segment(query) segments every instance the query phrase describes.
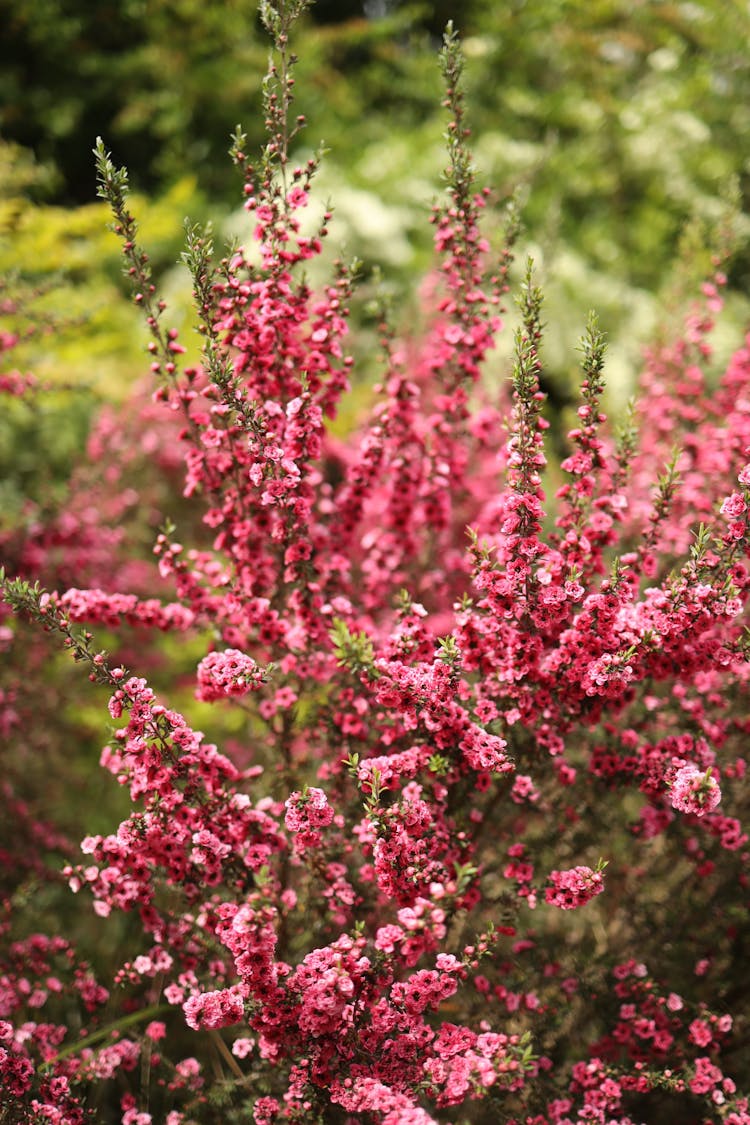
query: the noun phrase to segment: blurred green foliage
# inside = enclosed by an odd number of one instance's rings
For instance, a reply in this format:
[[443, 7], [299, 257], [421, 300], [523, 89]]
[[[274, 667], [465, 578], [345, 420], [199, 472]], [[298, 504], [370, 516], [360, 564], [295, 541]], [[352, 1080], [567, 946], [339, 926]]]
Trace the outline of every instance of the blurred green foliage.
[[[135, 380], [149, 371], [144, 350], [146, 332], [140, 317], [126, 298], [119, 246], [109, 231], [110, 217], [106, 204], [93, 202], [76, 208], [34, 203], [28, 195], [46, 176], [23, 149], [0, 141], [0, 261], [2, 330], [17, 338], [10, 357], [15, 368], [33, 371], [39, 380], [89, 386], [108, 398], [121, 399]], [[205, 206], [197, 193], [194, 177], [175, 181], [153, 202], [137, 197], [133, 200], [156, 269], [176, 298], [176, 321], [184, 320], [189, 302], [188, 281], [175, 271], [183, 243], [182, 218], [188, 212], [201, 216]]]
[[[625, 3], [620, 0], [598, 0], [582, 5], [573, 0], [496, 4], [484, 2], [479, 39], [468, 42], [479, 58], [469, 72], [469, 101], [480, 134], [490, 134], [498, 129], [515, 143], [536, 148], [537, 162], [527, 215], [530, 229], [539, 230], [553, 213], [562, 238], [603, 268], [622, 274], [624, 265], [635, 284], [650, 285], [659, 280], [686, 220], [695, 215], [717, 219], [723, 186], [736, 175], [746, 207], [750, 185], [750, 54], [750, 10], [738, 0], [704, 0], [694, 3]], [[495, 142], [494, 171], [512, 172], [512, 158]]]
[[[532, 252], [547, 297], [546, 384], [562, 423], [577, 377], [568, 360], [589, 308], [596, 307], [610, 342], [607, 377], [615, 405], [629, 396], [642, 342], [658, 327], [656, 294], [674, 277], [682, 233], [690, 223], [689, 253], [679, 265], [685, 299], [710, 269], [710, 251], [732, 202], [735, 252], [730, 270], [729, 319], [734, 327], [747, 320], [750, 258], [743, 244], [750, 222], [750, 10], [740, 1], [523, 0], [411, 3], [394, 0], [318, 0], [296, 32], [298, 108], [309, 121], [300, 143], [328, 150], [314, 193], [319, 209], [334, 201], [333, 247], [364, 262], [355, 323], [371, 356], [367, 308], [377, 270], [400, 304], [417, 312], [415, 281], [430, 263], [431, 230], [425, 216], [439, 189], [445, 124], [436, 56], [441, 29], [452, 17], [464, 38], [468, 106], [480, 179], [493, 185], [499, 199], [519, 190], [528, 237], [521, 252]], [[4, 327], [21, 335], [13, 362], [47, 380], [87, 385], [114, 399], [149, 368], [143, 350], [145, 333], [126, 299], [116, 241], [107, 232], [108, 216], [94, 200], [92, 141], [100, 133], [144, 196], [132, 202], [176, 327], [189, 323], [189, 287], [179, 263], [185, 216], [213, 219], [219, 235], [249, 240], [237, 176], [226, 155], [230, 130], [241, 121], [252, 153], [264, 140], [260, 95], [268, 44], [254, 5], [232, 0], [206, 6], [198, 0], [125, 0], [89, 5], [77, 0], [0, 0], [5, 15], [0, 64], [0, 272], [16, 277], [16, 285], [47, 288], [34, 304], [34, 315], [55, 323], [55, 332], [26, 334], [6, 307]], [[489, 377], [504, 378], [508, 361], [502, 343]], [[486, 224], [495, 249], [501, 224], [490, 215]], [[187, 330], [182, 342], [194, 348], [196, 338]]]
[[[337, 204], [336, 237], [370, 266], [379, 265], [400, 293], [408, 292], [428, 258], [430, 232], [424, 217], [443, 165], [441, 96], [435, 55], [441, 28], [452, 17], [465, 40], [467, 91], [478, 167], [500, 196], [521, 187], [534, 255], [543, 264], [555, 259], [550, 300], [580, 323], [589, 305], [598, 304], [604, 326], [615, 339], [615, 377], [635, 360], [625, 343], [646, 336], [654, 320], [649, 297], [671, 273], [681, 231], [690, 219], [716, 226], [731, 182], [742, 214], [748, 211], [750, 177], [750, 10], [739, 0], [693, 0], [686, 2], [611, 0], [528, 0], [410, 3], [397, 0], [318, 0], [296, 33], [298, 107], [309, 121], [301, 140], [314, 149], [322, 139], [329, 150], [319, 191]], [[157, 202], [135, 205], [158, 266], [170, 271], [179, 257], [183, 217], [211, 212], [219, 221], [239, 198], [239, 185], [226, 153], [230, 130], [241, 121], [254, 152], [264, 140], [260, 92], [268, 45], [254, 5], [232, 0], [206, 5], [198, 0], [124, 0], [87, 5], [79, 0], [2, 0], [4, 32], [0, 46], [0, 135], [13, 144], [0, 151], [4, 227], [9, 189], [15, 215], [11, 249], [1, 254], [0, 269], [60, 270], [64, 282], [74, 282], [67, 305], [73, 318], [85, 308], [88, 323], [73, 345], [57, 339], [55, 364], [68, 375], [79, 358], [91, 377], [119, 385], [122, 371], [135, 371], [138, 333], [130, 313], [114, 300], [117, 272], [115, 243], [104, 232], [103, 212], [85, 203], [95, 197], [91, 145], [100, 133], [136, 186]], [[730, 280], [737, 292], [747, 291], [750, 256], [736, 255]], [[554, 370], [560, 350], [552, 340], [548, 361]], [[120, 373], [112, 379], [109, 358], [119, 355]], [[235, 217], [227, 228], [243, 229]]]
[[[511, 180], [534, 173], [528, 216], [534, 230], [555, 216], [562, 235], [609, 268], [625, 257], [638, 283], [651, 283], [688, 214], [715, 210], [718, 186], [734, 173], [747, 199], [750, 126], [750, 12], [741, 0], [633, 3], [627, 0], [518, 0], [428, 4], [340, 1], [314, 4], [298, 35], [300, 107], [308, 118], [312, 146], [323, 136], [339, 166], [358, 161], [369, 144], [401, 139], [439, 124], [439, 86], [434, 56], [442, 25], [452, 17], [465, 39], [471, 112], [491, 168]], [[4, 33], [0, 50], [0, 135], [32, 150], [49, 175], [34, 189], [63, 203], [91, 200], [95, 182], [89, 153], [97, 134], [104, 135], [118, 162], [129, 166], [134, 185], [154, 191], [192, 174], [211, 198], [233, 199], [237, 184], [225, 156], [229, 131], [238, 120], [248, 132], [251, 152], [264, 141], [259, 95], [268, 46], [253, 5], [231, 0], [205, 6], [200, 0], [124, 0], [89, 5], [77, 0], [4, 0]]]
[[257, 104], [257, 91], [265, 57], [250, 6], [238, 3], [204, 4], [197, 0], [112, 0], [91, 4], [75, 0], [5, 0], [0, 72], [1, 131], [8, 138], [33, 149], [40, 161], [50, 163], [58, 173], [56, 192], [61, 202], [82, 202], [94, 196], [94, 174], [90, 151], [98, 134], [105, 132], [119, 160], [133, 166], [135, 181], [150, 187], [184, 175], [215, 153], [216, 134], [224, 136], [239, 107]]
[[89, 394], [63, 392], [41, 396], [27, 395], [17, 398], [4, 395], [3, 409], [0, 413], [0, 531], [23, 524], [27, 500], [44, 503], [46, 508], [54, 508], [66, 496], [65, 483], [84, 448], [92, 410], [95, 401]]

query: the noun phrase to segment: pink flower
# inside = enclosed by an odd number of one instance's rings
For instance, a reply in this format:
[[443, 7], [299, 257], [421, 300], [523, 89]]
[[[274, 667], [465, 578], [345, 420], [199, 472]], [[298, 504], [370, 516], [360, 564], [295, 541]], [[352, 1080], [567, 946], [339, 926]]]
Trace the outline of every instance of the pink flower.
[[255, 1045], [255, 1040], [245, 1037], [239, 1037], [232, 1044], [232, 1054], [238, 1058], [245, 1058], [251, 1053]]
[[276, 1098], [264, 1096], [257, 1099], [253, 1108], [253, 1119], [256, 1125], [272, 1125], [280, 1111], [280, 1104]]
[[285, 803], [285, 822], [287, 829], [295, 834], [297, 847], [304, 848], [319, 846], [322, 840], [320, 829], [329, 826], [334, 818], [334, 810], [329, 804], [325, 793], [322, 789], [315, 787], [307, 787], [305, 791], [292, 793]]
[[196, 1030], [202, 1027], [219, 1028], [240, 1022], [244, 1016], [244, 1006], [242, 997], [236, 989], [223, 989], [198, 994], [189, 998], [182, 1006], [188, 1026]]
[[699, 1019], [694, 1019], [689, 1026], [689, 1036], [692, 1042], [701, 1047], [707, 1047], [712, 1041], [712, 1034], [710, 1026], [703, 1020]]
[[679, 768], [671, 784], [670, 791], [670, 803], [674, 809], [700, 817], [716, 808], [721, 799], [721, 790], [709, 767], [705, 772], [698, 769], [695, 765], [688, 763]]
[[723, 1076], [721, 1070], [706, 1057], [698, 1057], [695, 1061], [695, 1072], [689, 1083], [689, 1089], [695, 1094], [704, 1094], [709, 1092], [721, 1082]]
[[721, 509], [721, 514], [725, 515], [729, 520], [736, 520], [746, 512], [747, 508], [747, 504], [743, 495], [738, 492], [734, 492], [722, 502]]
[[575, 868], [563, 871], [551, 871], [548, 878], [551, 885], [545, 889], [545, 901], [562, 909], [574, 909], [585, 904], [604, 890], [603, 874], [586, 866], [578, 866]]
[[222, 652], [209, 653], [199, 664], [197, 674], [198, 687], [196, 693], [197, 698], [204, 701], [211, 701], [231, 696], [242, 696], [261, 687], [263, 682], [263, 672], [252, 658], [235, 649], [228, 649]]

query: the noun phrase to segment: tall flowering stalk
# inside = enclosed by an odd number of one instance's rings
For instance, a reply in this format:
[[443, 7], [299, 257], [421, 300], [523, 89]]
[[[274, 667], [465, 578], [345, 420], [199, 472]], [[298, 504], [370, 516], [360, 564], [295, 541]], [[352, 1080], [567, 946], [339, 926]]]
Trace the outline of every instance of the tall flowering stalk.
[[[482, 364], [498, 330], [516, 226], [512, 221], [495, 271], [479, 224], [487, 196], [475, 190], [465, 127], [459, 45], [449, 29], [444, 46], [449, 163], [445, 203], [433, 213], [438, 262], [425, 334], [386, 346], [386, 368], [371, 417], [343, 444], [328, 433], [354, 364], [345, 347], [353, 271], [336, 262], [330, 282], [314, 294], [302, 271], [322, 251], [332, 214], [310, 235], [302, 223], [318, 162], [293, 163], [291, 27], [303, 3], [260, 5], [276, 50], [263, 95], [270, 142], [255, 165], [235, 137], [252, 242], [217, 261], [209, 233], [191, 227], [186, 252], [205, 349], [200, 367], [182, 367], [183, 348], [159, 301], [127, 202], [127, 177], [98, 145], [99, 190], [111, 203], [136, 301], [145, 309], [164, 428], [154, 438], [163, 468], [180, 441], [183, 497], [202, 518], [191, 548], [167, 525], [157, 537], [158, 580], [125, 590], [127, 549], [101, 525], [77, 530], [59, 570], [37, 531], [15, 552], [17, 576], [2, 578], [6, 605], [56, 636], [108, 695], [112, 730], [100, 760], [129, 796], [131, 811], [113, 831], [89, 834], [63, 872], [106, 927], [118, 913], [135, 920], [111, 989], [99, 984], [65, 938], [36, 936], [11, 944], [0, 969], [0, 1121], [84, 1123], [102, 1106], [124, 1125], [235, 1121], [412, 1124], [459, 1120], [535, 1125], [674, 1119], [749, 1124], [746, 1056], [747, 992], [729, 988], [748, 930], [744, 774], [748, 518], [750, 487], [749, 351], [735, 353], [713, 399], [700, 371], [718, 277], [680, 341], [646, 361], [639, 447], [632, 428], [616, 443], [602, 411], [604, 340], [592, 317], [583, 336], [581, 400], [554, 506], [545, 497], [542, 297], [529, 264], [521, 290], [509, 413], [479, 390]], [[201, 705], [237, 709], [246, 745], [221, 751], [121, 658], [101, 649], [92, 629], [143, 629], [128, 661], [135, 666], [157, 629], [201, 644], [193, 689]], [[132, 439], [109, 417], [98, 440], [118, 488]], [[77, 1031], [57, 1014], [63, 978], [77, 981]], [[99, 534], [110, 555], [84, 571], [84, 547]], [[51, 589], [32, 584], [36, 557]], [[2, 641], [13, 651], [13, 626], [5, 622]], [[664, 448], [684, 437], [676, 460]]]

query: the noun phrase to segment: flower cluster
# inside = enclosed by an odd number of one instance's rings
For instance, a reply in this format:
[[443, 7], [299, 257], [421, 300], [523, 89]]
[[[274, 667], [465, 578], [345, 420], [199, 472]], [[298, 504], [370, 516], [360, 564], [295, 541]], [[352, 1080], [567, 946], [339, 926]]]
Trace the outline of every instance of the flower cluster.
[[578, 866], [572, 870], [562, 871], [552, 871], [549, 876], [550, 885], [545, 892], [545, 901], [564, 910], [574, 909], [584, 905], [604, 890], [604, 881], [602, 873], [585, 866]]
[[320, 829], [329, 826], [334, 818], [334, 811], [328, 803], [325, 792], [317, 787], [310, 787], [302, 793], [296, 792], [291, 794], [286, 803], [285, 826], [295, 837], [296, 845], [300, 848], [316, 847], [322, 839]]
[[197, 698], [209, 702], [229, 696], [242, 696], [259, 688], [263, 681], [263, 673], [252, 658], [235, 649], [228, 649], [222, 652], [211, 653], [200, 662], [197, 671]]
[[676, 810], [700, 816], [712, 811], [721, 801], [721, 792], [717, 781], [712, 775], [710, 766], [704, 773], [694, 765], [687, 762], [676, 770], [671, 786], [670, 803]]
[[[339, 262], [317, 293], [304, 270], [323, 254], [331, 213], [311, 232], [305, 216], [318, 161], [293, 161], [291, 24], [303, 0], [261, 5], [276, 51], [263, 94], [270, 143], [254, 166], [239, 135], [232, 150], [243, 175], [248, 241], [216, 263], [208, 234], [191, 228], [187, 251], [204, 348], [200, 366], [184, 367], [177, 330], [168, 327], [126, 199], [126, 177], [99, 148], [100, 185], [113, 210], [136, 300], [146, 313], [157, 395], [120, 416], [103, 411], [61, 512], [29, 511], [28, 525], [2, 537], [17, 578], [2, 577], [0, 728], [15, 748], [3, 781], [10, 827], [0, 826], [4, 945], [0, 955], [0, 1120], [84, 1125], [87, 1104], [125, 1125], [215, 1125], [233, 1118], [269, 1125], [362, 1121], [370, 1125], [432, 1125], [452, 1112], [473, 1125], [563, 1125], [672, 1120], [748, 1125], [747, 988], [737, 970], [750, 934], [746, 771], [750, 522], [750, 339], [731, 356], [717, 385], [709, 369], [710, 332], [724, 280], [718, 267], [678, 334], [647, 355], [633, 427], [614, 434], [604, 412], [604, 339], [592, 318], [582, 339], [581, 395], [573, 428], [546, 441], [541, 292], [526, 268], [508, 398], [483, 388], [481, 370], [501, 324], [516, 229], [511, 213], [495, 273], [480, 222], [490, 197], [475, 186], [466, 139], [458, 45], [450, 33], [444, 45], [449, 160], [446, 201], [433, 212], [437, 266], [424, 291], [424, 328], [401, 342], [383, 321], [383, 373], [369, 417], [343, 437], [331, 427], [355, 361], [344, 353], [353, 273]], [[99, 760], [120, 791], [94, 818], [78, 857], [66, 835], [29, 803], [28, 771], [92, 727], [68, 734], [72, 681], [50, 667], [48, 633], [109, 693], [110, 730]], [[77, 891], [76, 907], [118, 951], [105, 985], [63, 936], [30, 934], [21, 908], [39, 884], [51, 898]], [[0, 380], [6, 394], [41, 393], [32, 381]], [[118, 647], [110, 657], [89, 630], [104, 628]], [[153, 517], [168, 500], [183, 530]], [[156, 566], [137, 547], [156, 538]]]

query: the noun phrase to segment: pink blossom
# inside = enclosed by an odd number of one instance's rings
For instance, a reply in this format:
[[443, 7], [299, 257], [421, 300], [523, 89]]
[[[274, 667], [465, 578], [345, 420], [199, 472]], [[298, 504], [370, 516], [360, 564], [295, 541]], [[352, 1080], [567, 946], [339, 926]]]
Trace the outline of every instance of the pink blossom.
[[188, 1026], [196, 1030], [200, 1027], [218, 1028], [230, 1025], [241, 1021], [244, 1014], [244, 1007], [242, 997], [235, 988], [201, 993], [191, 997], [183, 1004], [183, 1009]]
[[604, 890], [604, 882], [602, 873], [585, 866], [579, 866], [565, 871], [551, 871], [548, 877], [551, 884], [545, 891], [545, 901], [562, 909], [573, 909], [582, 906]]
[[285, 824], [289, 831], [295, 834], [297, 845], [302, 848], [319, 846], [322, 839], [320, 829], [327, 827], [334, 821], [334, 810], [329, 804], [325, 793], [321, 788], [309, 787], [303, 792], [293, 792], [286, 802]]
[[678, 769], [671, 784], [670, 791], [670, 802], [673, 808], [685, 813], [689, 813], [701, 817], [710, 812], [718, 805], [721, 799], [721, 790], [710, 769], [702, 771], [689, 762]]
[[263, 673], [252, 658], [235, 649], [227, 649], [222, 652], [211, 653], [200, 662], [197, 673], [198, 687], [196, 697], [207, 702], [230, 696], [242, 696], [259, 688], [263, 682]]
[[689, 1029], [689, 1035], [692, 1042], [701, 1047], [706, 1047], [711, 1043], [713, 1038], [710, 1026], [704, 1020], [696, 1019], [691, 1022]]

